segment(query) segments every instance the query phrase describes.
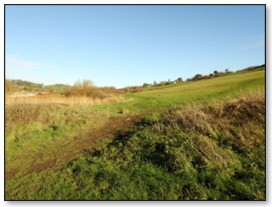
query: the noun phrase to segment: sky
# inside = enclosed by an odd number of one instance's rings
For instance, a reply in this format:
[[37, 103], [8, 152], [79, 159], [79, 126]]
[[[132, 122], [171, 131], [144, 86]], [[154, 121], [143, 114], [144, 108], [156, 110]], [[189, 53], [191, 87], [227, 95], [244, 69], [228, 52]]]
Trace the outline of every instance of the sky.
[[39, 5], [5, 5], [5, 78], [25, 80], [46, 85], [62, 83], [72, 85], [78, 80], [88, 79], [93, 81], [96, 86], [113, 86], [119, 88], [169, 80], [175, 80], [180, 77], [184, 80], [198, 74], [206, 75], [218, 71], [236, 71], [250, 66], [261, 65], [265, 63], [265, 6], [261, 5], [201, 5], [128, 5], [53, 5], [49, 6]]

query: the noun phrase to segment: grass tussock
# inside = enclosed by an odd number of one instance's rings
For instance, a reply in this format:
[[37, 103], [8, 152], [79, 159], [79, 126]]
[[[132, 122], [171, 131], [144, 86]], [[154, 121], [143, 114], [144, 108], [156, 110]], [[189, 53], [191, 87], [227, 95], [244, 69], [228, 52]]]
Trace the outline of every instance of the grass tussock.
[[18, 126], [23, 125], [27, 125], [33, 123], [37, 123], [35, 122], [42, 124], [52, 125], [51, 121], [57, 121], [55, 117], [54, 119], [52, 116], [56, 117], [55, 112], [58, 111], [60, 112], [64, 106], [59, 104], [15, 104], [11, 105], [6, 105], [5, 108], [5, 130], [10, 130]]
[[[60, 99], [50, 98], [46, 100], [38, 98], [28, 97], [30, 98], [18, 98], [19, 101], [15, 101], [5, 105], [5, 130], [10, 130], [14, 129], [18, 126], [22, 126], [31, 124], [36, 123], [47, 126], [55, 125], [59, 126], [66, 122], [71, 121], [75, 121], [83, 119], [87, 116], [96, 117], [102, 116], [107, 117], [117, 112], [115, 112], [112, 108], [109, 112], [110, 107], [105, 107], [109, 109], [107, 110], [99, 111], [94, 109], [90, 110], [88, 105], [96, 105], [119, 101], [120, 102], [124, 100], [113, 97], [112, 99], [108, 99], [100, 100], [102, 99], [82, 98], [68, 98]], [[81, 102], [78, 105], [77, 102]]]
[[[66, 168], [60, 171], [45, 171], [38, 174], [31, 174], [15, 180], [7, 180], [6, 185], [6, 199], [69, 200], [265, 200], [265, 98], [263, 90], [225, 101], [213, 101], [200, 104], [191, 104], [185, 107], [175, 107], [163, 113], [157, 113], [147, 114], [140, 123], [135, 124], [130, 130], [123, 132], [116, 130], [115, 139], [111, 141], [105, 140], [97, 143], [97, 147], [89, 150], [81, 157], [69, 163]], [[39, 185], [43, 180], [47, 180], [43, 185]], [[34, 179], [37, 185], [32, 184]], [[46, 179], [49, 175], [50, 179]]]
[[262, 160], [258, 163], [262, 163], [259, 167], [265, 170], [264, 159], [265, 146], [264, 143], [265, 121], [265, 97], [263, 91], [258, 91], [239, 98], [227, 100], [228, 101], [213, 101], [212, 103], [196, 104], [189, 105], [183, 109], [174, 108], [158, 117], [150, 117], [146, 119], [152, 122], [151, 130], [155, 133], [169, 134], [169, 130], [173, 135], [175, 131], [176, 134], [185, 133], [189, 140], [186, 140], [191, 144], [187, 146], [198, 154], [200, 163], [194, 164], [198, 166], [198, 168], [207, 167], [211, 169], [224, 168], [229, 169], [229, 164], [239, 164], [235, 158], [233, 152], [242, 153], [247, 154], [250, 150], [254, 149], [256, 145], [261, 146], [260, 152], [257, 156]]
[[219, 138], [219, 134], [225, 134], [228, 140], [233, 141], [233, 144], [246, 147], [258, 137], [252, 132], [257, 129], [255, 128], [260, 126], [264, 127], [265, 121], [265, 99], [264, 92], [260, 90], [260, 91], [249, 93], [245, 96], [238, 98], [221, 101], [215, 100], [211, 102], [205, 102], [201, 104], [188, 104], [184, 110], [177, 108], [172, 109], [167, 112], [162, 114], [160, 118], [160, 122], [154, 122], [153, 129], [154, 131], [163, 132], [168, 126], [180, 128], [187, 133], [191, 133], [212, 138], [216, 140]]

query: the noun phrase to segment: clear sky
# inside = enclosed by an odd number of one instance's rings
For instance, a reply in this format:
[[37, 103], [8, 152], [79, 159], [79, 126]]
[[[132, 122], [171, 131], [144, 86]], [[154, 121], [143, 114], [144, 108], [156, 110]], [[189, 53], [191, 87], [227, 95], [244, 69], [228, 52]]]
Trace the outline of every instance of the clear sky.
[[253, 65], [260, 65], [265, 63], [265, 7], [261, 5], [210, 6], [166, 5], [124, 6], [112, 5], [103, 6], [95, 5], [27, 6], [5, 5], [5, 75], [7, 79], [20, 79], [48, 85], [57, 83], [72, 84], [77, 80], [90, 79], [98, 86], [114, 86], [118, 88], [127, 86], [171, 80], [181, 77], [185, 80], [192, 77], [196, 74], [211, 74], [214, 70], [221, 71], [227, 69], [234, 71]]

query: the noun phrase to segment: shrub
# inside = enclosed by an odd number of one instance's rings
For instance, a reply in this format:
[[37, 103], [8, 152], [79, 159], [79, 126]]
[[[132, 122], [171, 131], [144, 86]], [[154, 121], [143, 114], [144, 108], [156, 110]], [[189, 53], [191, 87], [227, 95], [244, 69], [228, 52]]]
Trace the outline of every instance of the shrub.
[[199, 80], [203, 78], [204, 77], [200, 74], [196, 74], [193, 78], [193, 80]]
[[5, 93], [8, 94], [18, 91], [22, 90], [20, 89], [22, 88], [20, 88], [14, 84], [11, 80], [5, 80]]
[[160, 86], [166, 85], [167, 82], [166, 81], [162, 81], [157, 85]]
[[118, 95], [126, 92], [123, 90], [118, 90], [114, 87], [98, 87], [94, 86], [92, 81], [88, 80], [83, 80], [82, 82], [80, 81], [76, 81], [73, 87], [66, 87], [65, 91], [61, 94], [67, 97], [71, 97], [76, 96], [74, 97], [80, 96], [95, 97], [104, 98], [108, 96], [109, 95]]
[[183, 79], [181, 77], [177, 79], [178, 84], [179, 83], [182, 83], [183, 81]]

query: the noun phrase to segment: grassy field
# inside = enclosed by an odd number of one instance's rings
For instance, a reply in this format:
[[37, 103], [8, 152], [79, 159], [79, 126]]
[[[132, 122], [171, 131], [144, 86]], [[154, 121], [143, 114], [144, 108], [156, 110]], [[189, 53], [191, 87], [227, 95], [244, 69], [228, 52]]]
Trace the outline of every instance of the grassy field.
[[182, 104], [189, 103], [193, 101], [196, 102], [206, 100], [219, 99], [223, 99], [227, 97], [236, 97], [252, 89], [260, 87], [264, 87], [264, 70], [260, 71], [250, 72], [239, 74], [229, 74], [231, 75], [211, 79], [192, 82], [187, 82], [176, 85], [178, 86], [173, 85], [157, 88], [155, 87], [145, 91], [135, 94], [133, 94], [130, 96], [136, 100], [133, 104], [137, 109], [143, 109], [141, 108], [149, 109], [170, 107], [174, 104]]
[[123, 95], [127, 102], [116, 102], [97, 105], [85, 104], [39, 103], [21, 103], [13, 104], [7, 103], [5, 107], [5, 200], [12, 200], [265, 200], [265, 70], [258, 69], [205, 80], [148, 88], [141, 92]]

